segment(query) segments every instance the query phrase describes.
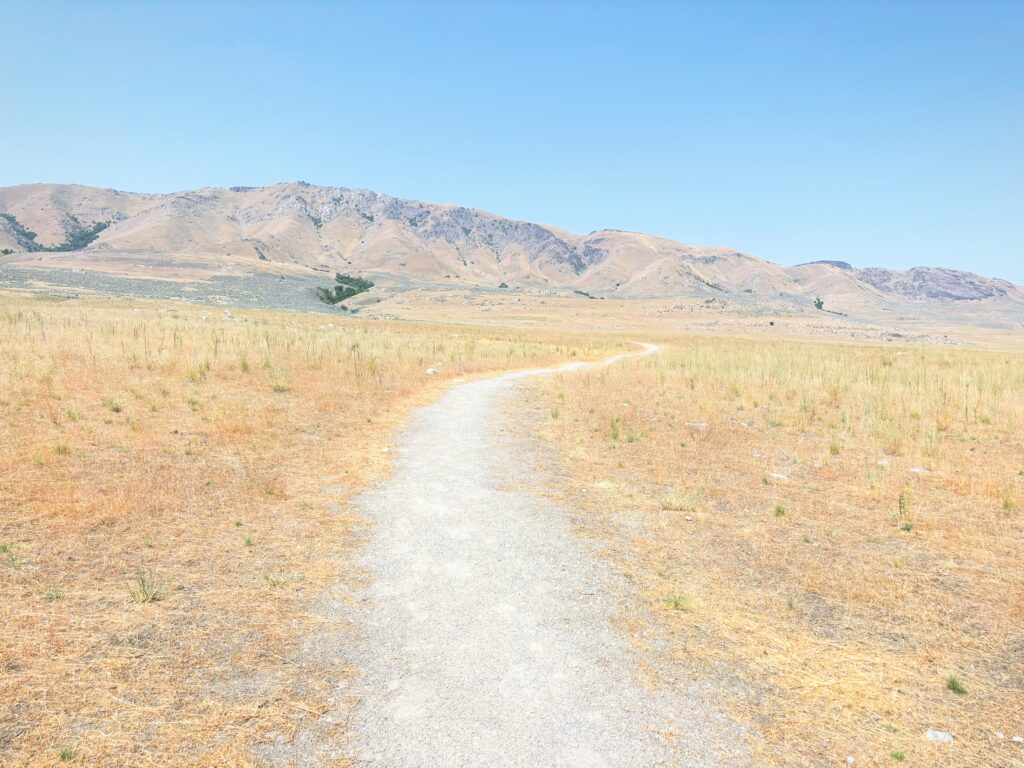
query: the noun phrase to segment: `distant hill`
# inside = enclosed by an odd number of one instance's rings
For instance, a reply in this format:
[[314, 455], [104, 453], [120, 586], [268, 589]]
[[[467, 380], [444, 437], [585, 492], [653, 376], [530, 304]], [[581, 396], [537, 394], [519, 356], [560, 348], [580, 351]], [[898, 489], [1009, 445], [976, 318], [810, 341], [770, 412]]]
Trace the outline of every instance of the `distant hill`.
[[[922, 267], [903, 272], [881, 269], [856, 269], [844, 262], [824, 260], [789, 268], [727, 248], [694, 246], [643, 234], [606, 229], [581, 235], [463, 207], [406, 200], [370, 191], [292, 182], [263, 187], [210, 188], [171, 194], [142, 194], [72, 185], [37, 184], [0, 188], [0, 250], [10, 250], [0, 264], [108, 268], [116, 261], [124, 271], [154, 263], [195, 269], [197, 277], [230, 262], [234, 271], [344, 272], [407, 285], [508, 286], [576, 291], [607, 298], [728, 297], [745, 303], [812, 305], [820, 297], [823, 310], [866, 317], [912, 309], [955, 319], [1018, 323], [1024, 318], [1024, 291], [1009, 282], [947, 269]], [[41, 257], [56, 253], [73, 255], [73, 260]]]

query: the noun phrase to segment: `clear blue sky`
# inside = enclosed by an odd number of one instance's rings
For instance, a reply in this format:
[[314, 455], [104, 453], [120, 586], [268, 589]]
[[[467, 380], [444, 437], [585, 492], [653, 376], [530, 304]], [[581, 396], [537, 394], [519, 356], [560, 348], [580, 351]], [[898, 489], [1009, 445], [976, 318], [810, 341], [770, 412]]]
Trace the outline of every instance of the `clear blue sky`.
[[405, 197], [462, 204], [581, 232], [606, 227], [643, 231], [698, 244], [728, 245], [785, 264], [830, 257], [866, 266], [942, 265], [997, 275], [1024, 285], [1024, 1], [903, 2], [503, 3], [204, 3], [1, 1], [3, 83], [0, 116], [0, 185], [40, 181], [79, 183], [139, 191], [173, 191], [203, 186], [260, 185], [285, 180], [364, 187]]

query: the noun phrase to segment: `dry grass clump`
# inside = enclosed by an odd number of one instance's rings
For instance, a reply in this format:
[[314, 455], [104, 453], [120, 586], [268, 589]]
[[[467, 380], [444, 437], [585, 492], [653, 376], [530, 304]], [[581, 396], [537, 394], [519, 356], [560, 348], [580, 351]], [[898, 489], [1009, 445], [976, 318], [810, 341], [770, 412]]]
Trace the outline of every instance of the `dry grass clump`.
[[[542, 414], [555, 402], [561, 417], [546, 420], [543, 432], [564, 446], [572, 478], [570, 491], [669, 630], [679, 662], [749, 683], [732, 689], [732, 706], [761, 736], [755, 745], [758, 764], [841, 765], [852, 755], [858, 766], [892, 764], [894, 752], [919, 765], [1024, 765], [1024, 749], [1010, 737], [1024, 734], [1024, 514], [1024, 357], [1017, 353], [906, 349], [701, 338], [688, 340], [652, 357], [537, 383]], [[957, 734], [954, 744], [936, 744], [922, 738], [929, 727]]]
[[343, 511], [344, 502], [387, 468], [385, 448], [395, 427], [412, 406], [434, 396], [452, 376], [606, 355], [609, 348], [559, 335], [378, 324], [285, 313], [237, 312], [235, 316], [197, 307], [44, 301], [0, 295], [0, 764], [10, 766], [59, 764], [116, 765], [248, 765], [250, 744], [294, 732], [302, 721], [327, 710], [333, 685], [347, 673], [336, 659], [300, 668], [293, 661], [302, 638], [320, 628], [311, 604], [330, 584], [352, 578], [345, 561], [355, 520]]

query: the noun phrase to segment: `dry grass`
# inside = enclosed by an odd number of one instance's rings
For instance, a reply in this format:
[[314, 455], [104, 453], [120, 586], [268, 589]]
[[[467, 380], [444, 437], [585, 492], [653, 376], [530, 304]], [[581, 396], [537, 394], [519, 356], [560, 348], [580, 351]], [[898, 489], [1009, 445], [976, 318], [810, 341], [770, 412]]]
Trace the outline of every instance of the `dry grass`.
[[[841, 765], [852, 755], [858, 766], [891, 765], [897, 752], [911, 765], [1004, 766], [1024, 764], [1024, 748], [1009, 738], [1024, 731], [1024, 360], [1021, 354], [696, 338], [680, 342], [654, 357], [628, 361], [618, 366], [537, 382], [536, 409], [547, 416], [542, 432], [563, 446], [571, 477], [569, 491], [671, 636], [675, 658], [718, 679], [742, 681], [725, 687], [733, 714], [751, 724], [757, 765]], [[940, 746], [922, 739], [928, 727], [954, 732], [957, 742]]]
[[[355, 520], [344, 512], [344, 501], [387, 469], [387, 443], [408, 409], [436, 395], [453, 376], [608, 355], [611, 346], [580, 341], [566, 335], [365, 323], [314, 316], [244, 312], [228, 318], [218, 311], [186, 306], [170, 309], [151, 303], [50, 302], [0, 295], [0, 763], [6, 766], [65, 764], [110, 765], [248, 765], [250, 745], [290, 731], [327, 708], [332, 683], [347, 674], [336, 659], [298, 670], [292, 661], [301, 638], [319, 629], [311, 605], [329, 584], [352, 578], [345, 564]], [[423, 375], [429, 365], [441, 370], [438, 376]]]

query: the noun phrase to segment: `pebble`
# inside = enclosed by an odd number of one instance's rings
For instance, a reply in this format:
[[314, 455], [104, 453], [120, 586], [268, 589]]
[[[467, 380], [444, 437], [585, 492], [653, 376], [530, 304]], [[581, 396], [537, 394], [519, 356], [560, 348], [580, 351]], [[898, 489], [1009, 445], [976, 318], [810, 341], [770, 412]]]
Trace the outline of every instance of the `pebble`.
[[927, 730], [923, 737], [931, 741], [946, 743], [950, 743], [955, 740], [955, 736], [951, 733], [933, 729]]

